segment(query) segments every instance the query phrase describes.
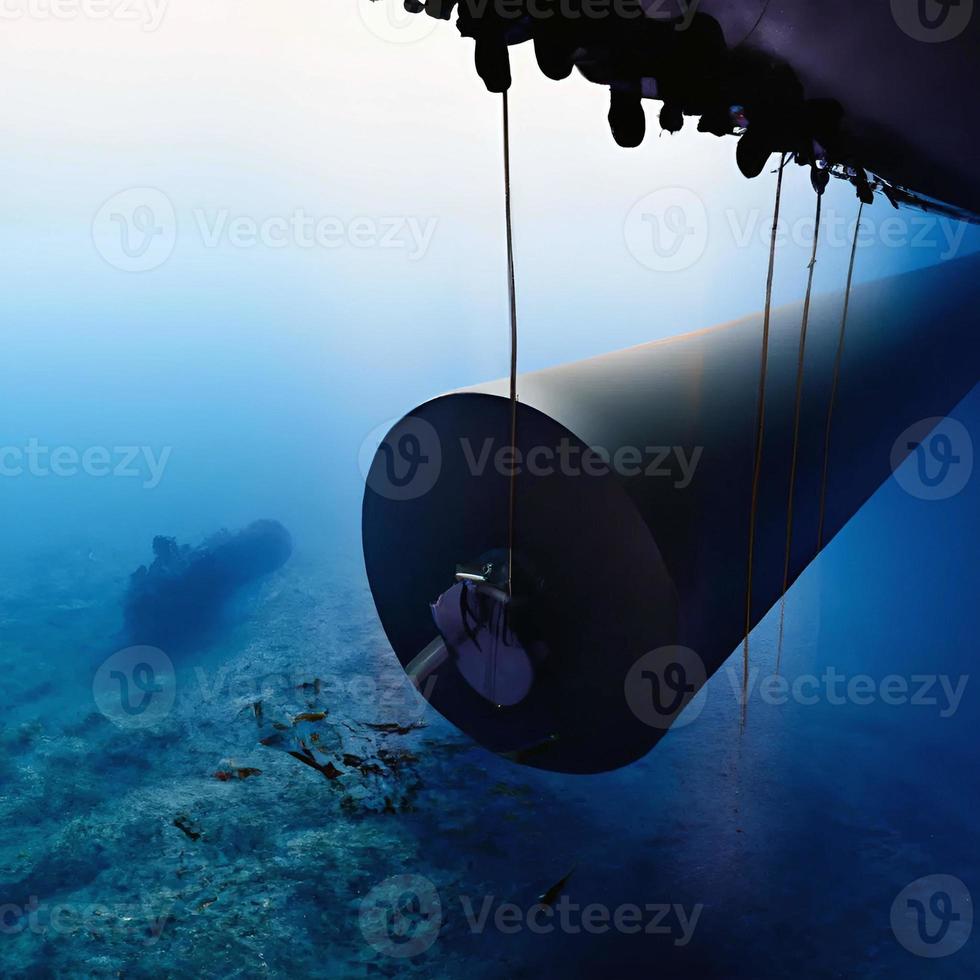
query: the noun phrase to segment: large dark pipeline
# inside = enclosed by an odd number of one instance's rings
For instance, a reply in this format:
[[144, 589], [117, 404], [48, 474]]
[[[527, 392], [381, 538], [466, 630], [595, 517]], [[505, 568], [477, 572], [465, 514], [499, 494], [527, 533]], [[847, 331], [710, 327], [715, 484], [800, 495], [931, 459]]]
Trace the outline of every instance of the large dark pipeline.
[[[451, 586], [459, 563], [484, 561], [507, 545], [509, 480], [516, 469], [515, 559], [533, 618], [536, 651], [532, 686], [520, 702], [502, 708], [479, 694], [450, 656], [434, 670], [422, 690], [438, 711], [483, 746], [537, 767], [567, 772], [598, 772], [625, 765], [647, 753], [701, 686], [737, 648], [745, 635], [748, 544], [762, 316], [757, 314], [739, 321], [520, 377], [517, 452], [511, 459], [506, 381], [447, 394], [421, 405], [394, 426], [373, 460], [363, 504], [363, 541], [367, 572], [381, 621], [401, 665], [409, 666], [437, 635], [430, 605]], [[914, 422], [947, 415], [968, 394], [980, 376], [976, 310], [980, 307], [980, 258], [973, 256], [930, 269], [857, 287], [852, 294], [829, 446], [822, 545], [834, 537], [914, 447], [895, 441]], [[801, 306], [796, 305], [773, 311], [763, 455], [749, 621], [755, 626], [782, 595]], [[817, 555], [828, 412], [844, 295], [814, 299], [805, 365], [789, 585]], [[652, 654], [672, 646], [687, 648], [694, 654]]]

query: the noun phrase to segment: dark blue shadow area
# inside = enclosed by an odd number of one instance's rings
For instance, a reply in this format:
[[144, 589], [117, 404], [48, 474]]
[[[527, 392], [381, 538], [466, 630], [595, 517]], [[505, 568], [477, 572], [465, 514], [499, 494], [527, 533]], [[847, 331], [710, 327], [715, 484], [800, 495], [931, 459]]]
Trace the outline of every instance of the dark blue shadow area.
[[[975, 937], [943, 959], [918, 957], [906, 948], [915, 921], [906, 914], [893, 929], [892, 903], [917, 878], [952, 874], [973, 894], [980, 892], [976, 767], [980, 699], [972, 674], [978, 623], [974, 582], [980, 487], [975, 476], [948, 500], [919, 500], [890, 479], [752, 635], [747, 723], [740, 732], [741, 651], [737, 651], [653, 753], [627, 769], [592, 777], [568, 777], [520, 768], [474, 747], [426, 708], [406, 683], [377, 625], [355, 542], [338, 539], [331, 549], [298, 545], [291, 562], [261, 582], [247, 613], [208, 648], [173, 658], [174, 705], [150, 726], [117, 724], [92, 692], [101, 641], [118, 625], [128, 563], [81, 554], [41, 563], [7, 594], [0, 805], [5, 832], [0, 848], [0, 961], [4, 977], [126, 973], [131, 976], [594, 976], [609, 973], [674, 977], [974, 977], [980, 966]], [[380, 883], [397, 876], [394, 910], [372, 921]], [[341, 776], [303, 764], [304, 747], [331, 752]], [[976, 392], [954, 414], [978, 437], [980, 406]], [[539, 897], [571, 872], [548, 912], [534, 911]], [[438, 916], [417, 892], [428, 887], [440, 897]], [[776, 649], [780, 614], [786, 623], [783, 649]]]

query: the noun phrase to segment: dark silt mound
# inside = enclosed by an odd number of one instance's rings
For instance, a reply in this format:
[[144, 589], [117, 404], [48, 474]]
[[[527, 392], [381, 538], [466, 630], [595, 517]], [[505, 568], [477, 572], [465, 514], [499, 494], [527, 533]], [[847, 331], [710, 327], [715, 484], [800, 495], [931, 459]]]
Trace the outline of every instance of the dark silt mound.
[[221, 624], [227, 603], [240, 589], [280, 568], [291, 557], [292, 537], [278, 521], [260, 519], [235, 534], [223, 529], [195, 548], [178, 544], [175, 538], [156, 536], [153, 541], [154, 560], [150, 566], [141, 566], [132, 574], [124, 605], [124, 634], [128, 643], [153, 645], [171, 649], [188, 647], [207, 640]]

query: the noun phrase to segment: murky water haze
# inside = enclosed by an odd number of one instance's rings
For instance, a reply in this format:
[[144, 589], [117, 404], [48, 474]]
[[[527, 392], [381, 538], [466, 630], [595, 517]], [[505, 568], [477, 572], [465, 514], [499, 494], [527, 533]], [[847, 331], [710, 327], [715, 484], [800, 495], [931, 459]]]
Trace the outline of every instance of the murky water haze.
[[[892, 902], [922, 876], [952, 875], [980, 895], [975, 741], [980, 705], [971, 677], [979, 621], [974, 599], [980, 482], [945, 500], [921, 500], [890, 480], [792, 589], [780, 675], [806, 684], [804, 696], [770, 704], [779, 609], [755, 631], [746, 730], [739, 729], [740, 654], [709, 683], [696, 715], [631, 768], [580, 779], [519, 768], [476, 747], [427, 709], [407, 685], [379, 628], [360, 562], [360, 449], [378, 427], [435, 394], [505, 374], [507, 361], [497, 106], [475, 87], [446, 91], [438, 65], [463, 73], [454, 37], [408, 59], [370, 36], [358, 14], [273, 13], [252, 5], [241, 19], [217, 3], [174, 5], [160, 31], [138, 42], [90, 25], [28, 25], [7, 70], [32, 73], [31, 101], [7, 100], [4, 186], [0, 476], [0, 965], [3, 976], [593, 976], [612, 967], [664, 976], [974, 977], [980, 968], [975, 938], [943, 960], [912, 955], [892, 928]], [[513, 108], [523, 367], [531, 369], [705, 326], [761, 307], [772, 180], [738, 178], [729, 146], [686, 132], [637, 156], [593, 138], [605, 98], [584, 83], [550, 88], [519, 59]], [[234, 604], [220, 638], [208, 648], [174, 658], [164, 681], [173, 703], [153, 725], [130, 724], [98, 701], [97, 669], [119, 651], [123, 592], [160, 533], [194, 546], [222, 527], [236, 530], [259, 518], [279, 519], [294, 537], [292, 560]], [[205, 233], [224, 211], [259, 221], [301, 209], [312, 216], [437, 219], [424, 256], [401, 249], [208, 244]], [[671, 276], [649, 270], [628, 232], [631, 208], [662, 186], [697, 187], [712, 234], [703, 260]], [[158, 189], [175, 207], [173, 254], [145, 272], [113, 266], [96, 218], [103, 203], [133, 187]], [[977, 230], [933, 223], [919, 247], [881, 231], [894, 212], [882, 201], [867, 212], [876, 229], [859, 253], [858, 282], [934, 263], [978, 248]], [[810, 191], [803, 172], [787, 177], [787, 238], [777, 257], [776, 302], [798, 300], [805, 282]], [[431, 905], [407, 903], [388, 946], [361, 913], [377, 884], [404, 875], [398, 896], [432, 886], [442, 902], [434, 931]], [[539, 896], [571, 871], [564, 894], [581, 910], [571, 927], [538, 933], [525, 917]], [[816, 289], [841, 289], [849, 250], [846, 233], [821, 251]], [[639, 908], [645, 928], [582, 928], [581, 908]], [[884, 681], [940, 674], [922, 705], [886, 703]], [[334, 779], [296, 756], [318, 738], [347, 769]], [[874, 696], [844, 697], [823, 679], [828, 671], [874, 679]], [[857, 211], [849, 188], [831, 187], [826, 207], [844, 229]], [[980, 408], [975, 393], [954, 413], [978, 439]], [[524, 911], [518, 929], [500, 929], [495, 914], [508, 901]], [[489, 926], [470, 925], [490, 898]]]

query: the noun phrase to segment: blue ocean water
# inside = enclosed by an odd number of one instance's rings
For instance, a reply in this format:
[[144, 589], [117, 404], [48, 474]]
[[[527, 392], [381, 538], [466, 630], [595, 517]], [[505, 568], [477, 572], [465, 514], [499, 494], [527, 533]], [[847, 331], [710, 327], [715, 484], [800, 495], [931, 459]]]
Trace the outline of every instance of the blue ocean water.
[[[521, 769], [476, 747], [423, 705], [404, 680], [377, 622], [360, 555], [361, 452], [377, 428], [433, 394], [504, 373], [503, 299], [474, 272], [493, 250], [466, 257], [467, 280], [453, 264], [465, 236], [447, 234], [423, 276], [373, 253], [380, 289], [361, 264], [337, 267], [318, 255], [194, 250], [186, 241], [151, 280], [100, 265], [83, 230], [78, 241], [50, 242], [49, 265], [26, 262], [4, 303], [4, 398], [0, 492], [0, 826], [0, 972], [4, 976], [593, 976], [604, 973], [704, 977], [975, 977], [980, 971], [970, 895], [980, 894], [976, 768], [980, 703], [971, 672], [979, 620], [975, 597], [980, 488], [976, 475], [947, 500], [920, 499], [893, 479], [883, 486], [752, 635], [751, 697], [741, 727], [739, 651], [651, 755], [623, 771], [585, 778]], [[695, 270], [660, 293], [617, 252], [603, 275], [566, 227], [541, 220], [525, 224], [525, 257], [560, 239], [569, 253], [526, 270], [527, 369], [709, 324], [756, 308], [761, 296], [764, 244], [731, 251], [731, 275]], [[296, 547], [286, 567], [245, 592], [215, 643], [156, 663], [164, 707], [149, 725], [106, 704], [98, 673], [121, 648], [122, 599], [131, 571], [149, 561], [155, 534], [195, 545], [219, 528], [237, 529], [260, 517], [280, 520]], [[862, 254], [859, 280], [941, 260], [936, 251], [877, 246]], [[777, 299], [800, 295], [806, 244], [781, 251]], [[821, 260], [818, 288], [840, 288], [848, 249], [836, 248]], [[346, 767], [340, 779], [302, 762], [303, 747], [321, 746]], [[978, 441], [980, 406], [975, 392], [953, 413]], [[621, 213], [599, 231], [621, 239]], [[779, 674], [799, 695], [780, 699], [776, 661]], [[551, 911], [533, 910], [552, 891]]]
[[[175, 706], [150, 728], [117, 727], [93, 702], [92, 674], [111, 649], [125, 577], [149, 545], [118, 534], [109, 545], [83, 524], [45, 540], [4, 567], [3, 719], [0, 956], [5, 976], [116, 975], [147, 976], [594, 975], [611, 968], [668, 976], [975, 976], [979, 963], [974, 938], [952, 956], [934, 960], [910, 954], [893, 931], [890, 907], [902, 889], [922, 876], [953, 875], [975, 894], [980, 885], [980, 858], [975, 830], [978, 702], [971, 678], [978, 619], [972, 583], [980, 512], [976, 479], [947, 501], [921, 501], [890, 480], [806, 572], [787, 598], [780, 672], [788, 681], [838, 672], [840, 683], [806, 688], [806, 702], [771, 703], [761, 692], [775, 669], [778, 609], [754, 632], [747, 725], [739, 727], [740, 653], [709, 683], [694, 720], [677, 728], [647, 758], [624, 770], [595, 777], [565, 777], [516, 767], [473, 746], [400, 686], [360, 568], [356, 535], [337, 531], [316, 536], [289, 512], [298, 548], [290, 563], [249, 597], [218, 645], [175, 664]], [[328, 726], [422, 722], [427, 726], [389, 739], [414, 759], [398, 777], [343, 786], [260, 743], [252, 705], [263, 699], [267, 718], [328, 710]], [[421, 947], [414, 957], [375, 948], [361, 912], [376, 885], [395, 876], [411, 876], [398, 889], [435, 888], [442, 906], [434, 933], [426, 905], [392, 933]], [[567, 873], [568, 927], [539, 930], [524, 916], [539, 896]], [[950, 678], [947, 692], [936, 681], [917, 704], [886, 704], [880, 684], [891, 676], [925, 676]], [[867, 704], [841, 696], [854, 676], [869, 675], [877, 688]], [[617, 910], [635, 908], [654, 933], [609, 925]], [[974, 394], [954, 414], [976, 434], [980, 405]], [[221, 782], [213, 774], [240, 766], [262, 770], [250, 779]], [[506, 902], [524, 911], [500, 926], [495, 917]], [[582, 908], [610, 910], [602, 917], [583, 928]], [[387, 677], [384, 698], [369, 683]], [[300, 689], [318, 677], [322, 690]]]

